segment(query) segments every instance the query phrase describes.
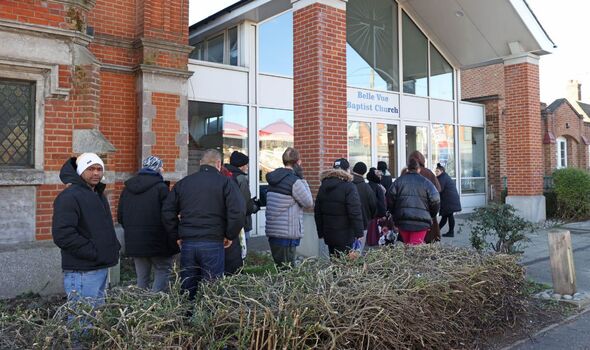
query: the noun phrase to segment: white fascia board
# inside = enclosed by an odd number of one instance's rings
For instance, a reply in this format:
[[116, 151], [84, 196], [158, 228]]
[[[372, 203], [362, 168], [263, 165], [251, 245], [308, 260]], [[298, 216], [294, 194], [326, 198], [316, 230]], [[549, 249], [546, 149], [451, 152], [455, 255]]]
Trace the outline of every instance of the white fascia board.
[[273, 0], [257, 0], [239, 7], [232, 11], [221, 16], [206, 24], [197, 31], [189, 34], [189, 40], [194, 37], [201, 35], [221, 26], [235, 19], [245, 15], [249, 12], [255, 10], [261, 6], [272, 1]]
[[553, 49], [556, 47], [538, 21], [532, 11], [527, 4], [525, 0], [510, 0], [510, 3], [522, 20], [526, 27], [539, 45], [541, 51], [544, 51], [544, 53], [552, 53]]

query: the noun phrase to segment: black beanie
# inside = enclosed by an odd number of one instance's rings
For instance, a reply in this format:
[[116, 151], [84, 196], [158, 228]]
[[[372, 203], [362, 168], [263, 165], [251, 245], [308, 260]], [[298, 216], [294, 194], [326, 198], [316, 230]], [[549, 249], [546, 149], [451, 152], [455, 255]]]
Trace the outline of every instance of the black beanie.
[[380, 181], [381, 181], [379, 177], [375, 172], [377, 169], [373, 167], [371, 167], [368, 172], [366, 177], [368, 181], [376, 183], [380, 183]]
[[353, 172], [358, 174], [360, 175], [364, 175], [367, 171], [367, 165], [363, 162], [358, 162], [354, 165], [353, 170]]
[[237, 151], [235, 151], [231, 154], [230, 159], [230, 164], [236, 167], [240, 167], [246, 165], [249, 161], [249, 157], [242, 153]]
[[350, 167], [349, 163], [346, 159], [342, 158], [340, 158], [334, 161], [333, 168], [337, 169], [341, 169], [347, 171], [348, 171], [349, 167]]
[[377, 167], [377, 169], [383, 172], [387, 170], [387, 163], [383, 161], [379, 161]]

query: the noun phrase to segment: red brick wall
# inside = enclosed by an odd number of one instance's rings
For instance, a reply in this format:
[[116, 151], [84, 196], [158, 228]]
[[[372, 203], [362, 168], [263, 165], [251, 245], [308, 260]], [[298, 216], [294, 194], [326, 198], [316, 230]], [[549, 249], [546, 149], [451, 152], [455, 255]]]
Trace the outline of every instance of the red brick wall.
[[301, 153], [302, 163], [313, 193], [319, 188], [319, 172], [331, 165], [334, 159], [347, 156], [347, 122], [346, 99], [346, 16], [345, 11], [321, 4], [312, 4], [294, 12], [294, 114], [295, 146]]
[[508, 194], [518, 196], [541, 195], [543, 187], [543, 160], [540, 110], [539, 85], [539, 69], [538, 65], [527, 63], [508, 65], [504, 67], [505, 82], [506, 130], [508, 185]]
[[55, 27], [63, 29], [68, 29], [77, 30], [84, 26], [86, 19], [85, 11], [80, 7], [68, 5], [56, 1], [28, 0], [2, 0], [0, 3], [0, 18], [31, 24]]
[[469, 99], [479, 97], [495, 95], [504, 96], [504, 67], [502, 63], [463, 70], [461, 72], [461, 89], [462, 99]]
[[179, 158], [180, 150], [176, 143], [176, 135], [180, 129], [180, 125], [178, 120], [176, 120], [176, 111], [180, 105], [180, 97], [176, 95], [157, 93], [152, 93], [152, 103], [156, 108], [156, 116], [152, 122], [152, 130], [156, 136], [156, 143], [152, 148], [152, 154], [156, 155], [162, 159], [166, 168], [170, 170], [174, 169], [176, 159]]
[[97, 0], [95, 6], [89, 14], [88, 19], [89, 25], [94, 27], [96, 34], [100, 34], [122, 38], [133, 39], [136, 33], [136, 6], [135, 1], [125, 0]]
[[501, 117], [500, 100], [496, 99], [484, 102], [486, 113], [486, 128], [487, 156], [488, 178], [488, 183], [494, 191], [489, 196], [492, 201], [500, 201], [503, 187], [502, 177], [505, 176], [505, 168], [502, 162], [504, 159], [503, 154], [503, 150], [505, 143], [503, 139], [504, 127], [503, 119]]

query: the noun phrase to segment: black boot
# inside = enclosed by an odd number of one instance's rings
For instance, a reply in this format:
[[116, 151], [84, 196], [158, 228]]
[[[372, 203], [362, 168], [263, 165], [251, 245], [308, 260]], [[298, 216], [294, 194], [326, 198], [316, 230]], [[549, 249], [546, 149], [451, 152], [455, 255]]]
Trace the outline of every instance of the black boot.
[[454, 237], [454, 232], [451, 231], [447, 232], [448, 233], [442, 235], [442, 237]]

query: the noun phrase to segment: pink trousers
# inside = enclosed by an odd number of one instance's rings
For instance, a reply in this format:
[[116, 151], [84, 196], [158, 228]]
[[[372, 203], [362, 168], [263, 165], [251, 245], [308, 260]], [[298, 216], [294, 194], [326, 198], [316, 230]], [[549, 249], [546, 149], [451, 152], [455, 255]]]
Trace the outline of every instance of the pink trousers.
[[416, 245], [424, 243], [425, 235], [426, 237], [427, 230], [417, 231], [408, 231], [400, 230], [400, 234], [404, 243], [408, 245]]

